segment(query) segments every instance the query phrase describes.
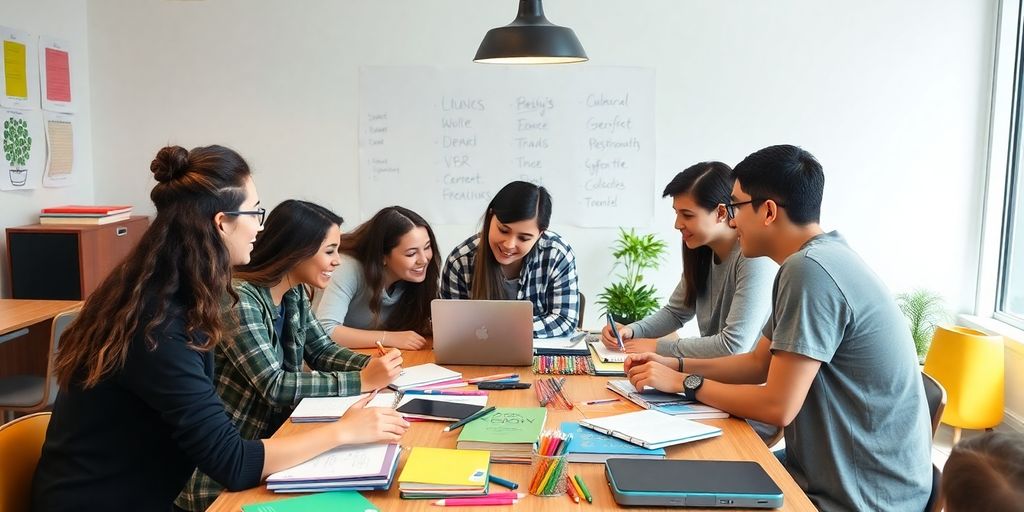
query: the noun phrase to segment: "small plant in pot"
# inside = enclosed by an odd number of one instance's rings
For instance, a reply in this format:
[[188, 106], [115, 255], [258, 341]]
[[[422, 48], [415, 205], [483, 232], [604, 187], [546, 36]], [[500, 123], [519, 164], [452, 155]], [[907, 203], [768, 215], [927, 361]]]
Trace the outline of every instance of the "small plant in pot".
[[928, 351], [935, 328], [939, 324], [948, 320], [950, 315], [946, 309], [941, 295], [926, 289], [917, 289], [910, 292], [898, 294], [895, 299], [901, 310], [908, 320], [909, 327], [914, 343], [919, 362], [922, 363]]
[[660, 304], [656, 288], [652, 285], [643, 283], [644, 271], [657, 268], [666, 250], [666, 243], [653, 234], [639, 235], [632, 228], [628, 231], [620, 228], [619, 237], [612, 247], [615, 260], [615, 267], [623, 267], [624, 272], [617, 274], [619, 281], [608, 286], [598, 296], [597, 304], [601, 305], [604, 311], [610, 313], [617, 322], [625, 324], [631, 323], [650, 315], [659, 308]]
[[11, 166], [9, 170], [10, 179], [12, 186], [24, 186], [27, 181], [28, 170], [26, 166], [32, 144], [32, 140], [28, 132], [26, 120], [14, 117], [10, 117], [4, 122], [3, 137], [3, 149], [6, 159]]

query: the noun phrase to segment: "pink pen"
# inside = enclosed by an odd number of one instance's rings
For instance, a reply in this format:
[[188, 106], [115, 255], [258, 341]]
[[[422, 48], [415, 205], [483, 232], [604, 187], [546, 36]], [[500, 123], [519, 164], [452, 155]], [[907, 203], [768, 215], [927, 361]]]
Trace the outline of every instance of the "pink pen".
[[462, 396], [486, 396], [489, 394], [485, 391], [462, 391], [450, 390], [428, 389], [418, 389], [416, 390], [407, 390], [405, 394], [413, 395], [422, 394], [439, 395]]
[[512, 505], [517, 503], [519, 499], [499, 498], [481, 497], [479, 498], [448, 498], [435, 501], [433, 505], [444, 506], [483, 506], [506, 505]]
[[453, 499], [481, 499], [485, 498], [500, 499], [521, 499], [526, 497], [526, 493], [516, 492], [497, 492], [478, 497], [466, 498], [450, 498]]

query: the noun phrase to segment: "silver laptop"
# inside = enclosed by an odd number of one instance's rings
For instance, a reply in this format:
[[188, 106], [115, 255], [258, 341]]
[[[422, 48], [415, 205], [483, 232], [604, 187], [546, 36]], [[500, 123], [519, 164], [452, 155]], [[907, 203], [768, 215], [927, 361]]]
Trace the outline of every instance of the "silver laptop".
[[532, 364], [533, 344], [533, 308], [531, 302], [516, 300], [472, 300], [434, 299], [431, 305], [435, 360], [437, 364], [505, 366], [528, 366]]

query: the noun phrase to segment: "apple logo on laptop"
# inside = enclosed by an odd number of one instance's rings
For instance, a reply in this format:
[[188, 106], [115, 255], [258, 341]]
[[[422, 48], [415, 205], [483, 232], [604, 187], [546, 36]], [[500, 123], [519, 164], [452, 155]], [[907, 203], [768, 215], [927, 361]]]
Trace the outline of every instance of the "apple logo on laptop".
[[475, 330], [475, 334], [478, 340], [483, 341], [489, 338], [486, 326], [482, 326]]

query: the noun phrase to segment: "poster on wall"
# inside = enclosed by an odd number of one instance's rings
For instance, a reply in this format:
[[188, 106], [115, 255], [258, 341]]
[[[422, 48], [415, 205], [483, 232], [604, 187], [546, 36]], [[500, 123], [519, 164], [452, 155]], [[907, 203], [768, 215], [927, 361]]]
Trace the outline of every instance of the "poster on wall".
[[35, 45], [28, 33], [0, 25], [0, 43], [2, 47], [3, 57], [0, 61], [0, 101], [0, 107], [23, 109], [30, 109], [37, 106], [38, 76], [36, 70]]
[[0, 111], [0, 121], [3, 125], [0, 165], [0, 190], [8, 191], [38, 188], [41, 182], [44, 155], [43, 136], [39, 111], [24, 111], [5, 109]]
[[44, 117], [46, 140], [46, 161], [42, 184], [46, 187], [62, 187], [71, 185], [74, 181], [74, 164], [75, 160], [74, 139], [74, 116], [66, 114], [53, 112], [44, 112]]
[[72, 94], [71, 62], [73, 57], [69, 42], [46, 36], [40, 36], [38, 46], [39, 50], [38, 57], [39, 72], [41, 89], [42, 109], [50, 111], [68, 113], [75, 112]]

